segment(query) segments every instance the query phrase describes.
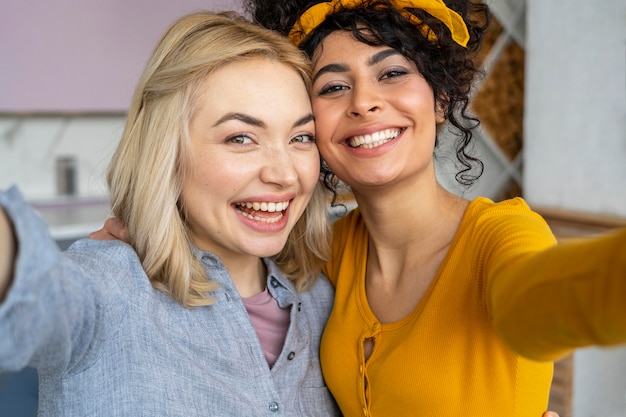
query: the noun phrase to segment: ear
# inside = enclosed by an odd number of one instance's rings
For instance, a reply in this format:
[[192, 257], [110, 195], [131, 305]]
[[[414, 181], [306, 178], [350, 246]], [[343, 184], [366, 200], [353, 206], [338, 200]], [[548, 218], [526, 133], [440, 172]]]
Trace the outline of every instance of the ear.
[[446, 117], [445, 117], [448, 104], [447, 96], [443, 95], [445, 96], [437, 98], [435, 100], [435, 112], [436, 124], [439, 124], [443, 123], [446, 119]]

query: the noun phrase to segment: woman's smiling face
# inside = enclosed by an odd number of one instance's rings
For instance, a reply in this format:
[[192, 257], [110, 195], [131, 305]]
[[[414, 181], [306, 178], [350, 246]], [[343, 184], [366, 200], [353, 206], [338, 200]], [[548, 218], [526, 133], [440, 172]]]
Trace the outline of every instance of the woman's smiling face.
[[264, 58], [253, 58], [227, 64], [209, 75], [201, 86], [198, 106], [190, 123], [190, 159], [182, 191], [182, 199], [193, 242], [201, 249], [215, 253], [224, 261], [237, 259], [242, 256], [266, 257], [276, 254], [283, 248], [289, 233], [306, 208], [319, 177], [319, 156], [314, 139], [315, 130], [309, 97], [303, 81], [297, 72], [284, 64]]
[[357, 191], [360, 186], [384, 185], [400, 180], [413, 173], [432, 167], [436, 130], [436, 124], [443, 121], [442, 112], [437, 112], [433, 91], [412, 62], [393, 49], [383, 46], [370, 46], [358, 41], [349, 32], [337, 31], [326, 37], [313, 56], [314, 67], [313, 72], [312, 105], [316, 120], [317, 144], [323, 157], [335, 174]]

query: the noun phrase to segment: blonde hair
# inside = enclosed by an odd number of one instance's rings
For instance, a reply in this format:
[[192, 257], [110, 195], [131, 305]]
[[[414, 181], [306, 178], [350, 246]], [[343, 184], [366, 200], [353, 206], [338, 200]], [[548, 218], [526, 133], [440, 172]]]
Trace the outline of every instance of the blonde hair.
[[[113, 214], [125, 223], [129, 241], [136, 251], [148, 276], [154, 287], [170, 295], [184, 306], [191, 307], [211, 304], [213, 300], [209, 293], [218, 287], [208, 278], [202, 264], [194, 255], [181, 199], [181, 188], [189, 166], [190, 154], [188, 125], [197, 106], [199, 86], [205, 77], [225, 64], [235, 61], [263, 57], [278, 61], [294, 69], [302, 78], [306, 88], [310, 89], [310, 64], [306, 57], [283, 36], [248, 22], [234, 13], [199, 12], [185, 16], [174, 22], [157, 45], [136, 87], [121, 140], [109, 166], [107, 178], [111, 196]], [[286, 246], [275, 258], [276, 263], [295, 284], [298, 290], [305, 290], [311, 285], [324, 262], [329, 258], [331, 236], [326, 211], [326, 198], [324, 188], [318, 183], [310, 203], [290, 234]]]

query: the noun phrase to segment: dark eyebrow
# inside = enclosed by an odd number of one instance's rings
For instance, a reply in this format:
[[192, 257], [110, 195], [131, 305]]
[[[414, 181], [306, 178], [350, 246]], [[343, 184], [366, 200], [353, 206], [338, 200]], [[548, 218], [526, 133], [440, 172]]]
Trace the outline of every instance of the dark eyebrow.
[[313, 114], [308, 114], [295, 122], [293, 126], [294, 127], [299, 127], [307, 124], [312, 121], [314, 121], [314, 117]]
[[322, 75], [326, 73], [335, 73], [346, 72], [348, 71], [348, 67], [346, 65], [342, 64], [330, 64], [323, 67], [313, 76], [312, 80], [312, 84]]
[[[245, 114], [239, 113], [228, 113], [219, 119], [213, 126], [215, 127], [228, 121], [237, 120], [250, 125], [263, 128], [266, 128], [267, 125], [263, 121], [251, 116]], [[313, 114], [307, 114], [307, 115], [299, 119], [294, 123], [293, 127], [297, 127], [302, 126], [314, 120]]]
[[[334, 64], [330, 64], [323, 67], [313, 76], [312, 83], [313, 83], [322, 75], [326, 73], [336, 73], [347, 72], [349, 69], [348, 65], [335, 63]], [[391, 56], [400, 55], [400, 54], [397, 50], [390, 48], [377, 53], [368, 59], [367, 64], [368, 66], [372, 66], [378, 63]]]
[[240, 113], [228, 113], [220, 118], [212, 127], [215, 127], [228, 121], [236, 120], [255, 126], [264, 128], [266, 126], [264, 122], [258, 119], [248, 115]]
[[376, 64], [391, 56], [397, 55], [401, 55], [400, 54], [397, 50], [393, 49], [390, 48], [377, 53], [372, 56], [367, 62], [369, 66], [375, 65]]

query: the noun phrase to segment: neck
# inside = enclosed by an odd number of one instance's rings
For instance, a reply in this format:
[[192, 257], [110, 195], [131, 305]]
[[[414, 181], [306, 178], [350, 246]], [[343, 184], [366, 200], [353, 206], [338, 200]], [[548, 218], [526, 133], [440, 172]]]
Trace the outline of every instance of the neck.
[[355, 196], [370, 236], [370, 241], [379, 246], [388, 246], [392, 248], [399, 248], [416, 244], [440, 235], [442, 230], [453, 226], [455, 230], [463, 214], [467, 201], [447, 191], [434, 181], [424, 185], [413, 184], [408, 187], [382, 187], [378, 190], [354, 190]]
[[246, 298], [260, 293], [265, 290], [267, 278], [267, 272], [263, 259], [256, 257], [249, 256], [244, 258], [240, 257], [236, 259], [221, 259], [226, 268], [237, 290], [241, 297]]

